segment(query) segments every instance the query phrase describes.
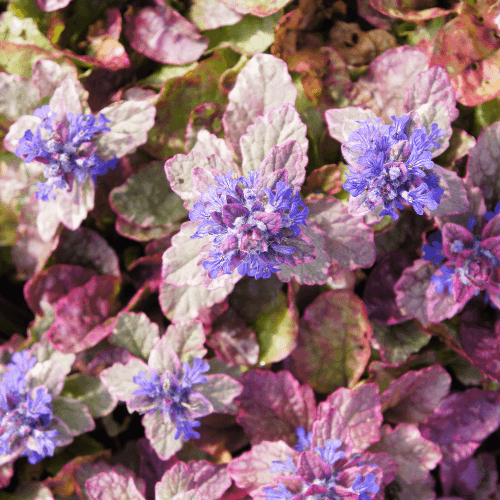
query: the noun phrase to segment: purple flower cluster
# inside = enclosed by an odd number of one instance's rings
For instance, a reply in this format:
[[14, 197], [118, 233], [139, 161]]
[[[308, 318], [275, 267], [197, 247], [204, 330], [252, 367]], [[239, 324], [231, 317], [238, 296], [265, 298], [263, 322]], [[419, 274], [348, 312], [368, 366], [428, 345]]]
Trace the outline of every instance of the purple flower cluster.
[[84, 182], [89, 173], [96, 183], [96, 176], [105, 174], [109, 169], [113, 169], [118, 161], [116, 157], [108, 161], [102, 161], [95, 153], [97, 146], [92, 142], [95, 134], [111, 130], [106, 125], [109, 121], [102, 113], [98, 116], [67, 113], [63, 120], [56, 123], [55, 119], [56, 113], [52, 113], [49, 105], [44, 105], [34, 111], [34, 115], [42, 120], [34, 134], [28, 129], [19, 141], [15, 154], [27, 163], [37, 161], [45, 164], [44, 175], [48, 180], [43, 183], [38, 182], [37, 198], [45, 201], [49, 201], [49, 196], [55, 199], [54, 188], [67, 189], [71, 187], [74, 177], [80, 184]]
[[490, 300], [495, 307], [500, 308], [500, 232], [497, 219], [500, 212], [500, 203], [494, 213], [487, 213], [486, 218], [490, 221], [484, 227], [480, 235], [474, 235], [473, 231], [477, 223], [474, 217], [470, 217], [468, 221], [468, 229], [454, 223], [446, 223], [443, 227], [443, 232], [439, 231], [433, 238], [432, 246], [424, 245], [424, 260], [432, 260], [436, 265], [446, 259], [446, 261], [431, 278], [437, 292], [441, 293], [445, 291], [453, 296], [456, 302], [464, 304], [471, 298], [484, 290], [486, 294], [486, 301]]
[[167, 415], [171, 422], [175, 424], [177, 431], [174, 438], [178, 440], [183, 432], [185, 441], [192, 437], [197, 438], [201, 436], [192, 428], [201, 426], [199, 422], [192, 419], [205, 415], [203, 411], [196, 411], [203, 406], [211, 406], [210, 402], [199, 393], [191, 389], [193, 385], [205, 383], [208, 379], [200, 374], [208, 372], [211, 367], [200, 358], [194, 358], [192, 369], [188, 363], [183, 363], [183, 373], [174, 373], [167, 371], [161, 376], [155, 371], [151, 369], [149, 381], [143, 370], [133, 377], [133, 382], [141, 387], [133, 392], [138, 397], [133, 399], [131, 405], [135, 407], [140, 407], [143, 413], [160, 410], [163, 415]]
[[54, 429], [47, 429], [53, 418], [51, 403], [52, 397], [44, 387], [29, 388], [26, 376], [37, 362], [37, 357], [29, 356], [29, 352], [26, 350], [18, 353], [14, 353], [0, 382], [0, 454], [9, 454], [24, 448], [22, 454], [28, 458], [29, 463], [34, 464], [46, 457], [53, 455], [57, 442], [58, 431]]
[[403, 209], [405, 202], [411, 205], [418, 214], [422, 216], [424, 205], [431, 209], [436, 209], [444, 191], [439, 186], [439, 178], [434, 174], [428, 172], [434, 167], [431, 150], [441, 145], [436, 140], [445, 134], [436, 123], [432, 123], [430, 135], [423, 127], [414, 129], [409, 138], [405, 131], [409, 133], [407, 126], [410, 118], [407, 114], [399, 117], [392, 116], [393, 125], [381, 125], [381, 118], [358, 123], [362, 126], [350, 134], [347, 142], [343, 144], [343, 151], [347, 150], [350, 154], [344, 154], [350, 167], [344, 187], [353, 197], [361, 196], [360, 203], [364, 204], [370, 211], [380, 205], [384, 205], [380, 215], [389, 215], [394, 220], [398, 219], [398, 215], [394, 208]]
[[[314, 447], [315, 454], [310, 452], [312, 431], [306, 437], [304, 428], [300, 427], [295, 431], [299, 439], [298, 445], [293, 448], [301, 452], [296, 467], [289, 455], [286, 462], [274, 461], [269, 471], [281, 474], [277, 487], [265, 487], [266, 500], [303, 500], [307, 497], [312, 496], [318, 500], [325, 500], [339, 498], [352, 498], [352, 493], [358, 494], [358, 500], [370, 500], [368, 493], [376, 494], [380, 488], [373, 473], [369, 473], [363, 478], [362, 474], [356, 472], [353, 483], [347, 486], [346, 481], [353, 476], [346, 469], [365, 465], [356, 456], [350, 460], [346, 459], [345, 452], [338, 450], [343, 443], [338, 439], [328, 439], [323, 447]], [[283, 483], [287, 483], [295, 492], [291, 492]]]
[[247, 275], [257, 278], [269, 278], [271, 274], [280, 270], [279, 266], [284, 263], [294, 265], [290, 257], [294, 253], [300, 231], [299, 225], [306, 225], [306, 218], [309, 212], [302, 200], [298, 191], [294, 193], [287, 183], [279, 181], [268, 187], [265, 182], [260, 180], [258, 172], [249, 172], [247, 177], [232, 178], [234, 173], [230, 172], [215, 178], [216, 185], [211, 185], [202, 195], [189, 214], [190, 221], [202, 221], [192, 238], [201, 238], [207, 235], [212, 238], [211, 259], [203, 262], [203, 267], [209, 272], [209, 276], [213, 279], [223, 274], [231, 274], [236, 267], [240, 275]]

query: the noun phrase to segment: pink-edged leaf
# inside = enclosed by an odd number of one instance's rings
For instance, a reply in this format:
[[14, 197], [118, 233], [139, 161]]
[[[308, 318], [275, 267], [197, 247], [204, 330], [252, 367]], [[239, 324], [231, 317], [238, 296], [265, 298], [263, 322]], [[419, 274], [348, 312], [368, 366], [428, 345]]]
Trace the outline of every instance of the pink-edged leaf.
[[480, 498], [494, 497], [498, 480], [498, 473], [494, 456], [490, 453], [481, 453], [474, 457], [470, 457], [457, 463], [449, 462], [443, 462], [440, 466], [440, 476], [443, 487], [443, 493], [448, 495], [455, 491], [460, 491], [465, 497]]
[[408, 112], [413, 110], [418, 111], [419, 107], [427, 103], [438, 101], [444, 102], [448, 111], [449, 121], [454, 121], [460, 113], [456, 107], [456, 101], [455, 92], [450, 82], [449, 76], [445, 68], [440, 66], [434, 66], [429, 69], [420, 73], [413, 83], [412, 87], [408, 89], [406, 98], [405, 107]]
[[[308, 161], [307, 153], [308, 147], [308, 141], [306, 137], [307, 128], [292, 104], [284, 104], [275, 109], [271, 109], [262, 116], [257, 117], [253, 124], [249, 125], [245, 133], [240, 137], [240, 145], [242, 157], [242, 169], [245, 174], [250, 171], [259, 171], [262, 176], [269, 173], [284, 168], [288, 169], [289, 181], [295, 186], [300, 187], [305, 180], [305, 167]], [[277, 151], [273, 146], [281, 146]], [[290, 141], [296, 141], [296, 144], [289, 144]]]
[[172, 245], [164, 253], [162, 259], [162, 278], [166, 284], [172, 285], [178, 287], [203, 285], [203, 280], [201, 274], [202, 268], [197, 264], [200, 260], [200, 253], [206, 242], [197, 238], [191, 238], [196, 232], [199, 222], [197, 221], [189, 221], [182, 224], [180, 231], [172, 238]]
[[436, 123], [446, 134], [436, 141], [441, 145], [432, 151], [433, 157], [437, 157], [448, 148], [452, 134], [452, 130], [448, 107], [446, 102], [442, 101], [432, 101], [423, 104], [415, 111], [417, 112], [420, 120], [421, 126], [425, 128], [428, 134], [431, 130], [431, 124]]
[[157, 324], [150, 321], [148, 317], [143, 313], [124, 312], [119, 315], [109, 340], [113, 344], [120, 347], [126, 348], [132, 355], [142, 359], [147, 360], [152, 349], [159, 339], [159, 329]]
[[54, 415], [64, 422], [68, 427], [73, 436], [77, 436], [94, 430], [95, 426], [94, 420], [86, 405], [77, 400], [59, 396], [52, 400], [52, 404]]
[[330, 136], [342, 144], [347, 141], [350, 134], [362, 126], [357, 121], [375, 120], [378, 116], [371, 110], [358, 107], [344, 107], [346, 108], [330, 109], [325, 112], [325, 116]]
[[0, 488], [4, 488], [9, 485], [11, 478], [13, 475], [13, 463], [11, 462], [12, 463], [7, 463], [0, 466]]
[[419, 0], [415, 0], [408, 2], [401, 0], [369, 0], [371, 6], [383, 14], [395, 18], [401, 19], [407, 21], [418, 22], [445, 16], [449, 14], [449, 10], [437, 7], [434, 7], [434, 2], [419, 2]]
[[429, 471], [435, 468], [437, 464], [441, 461], [442, 457], [439, 447], [432, 442], [424, 438], [416, 426], [402, 423], [397, 425], [395, 429], [391, 429], [390, 425], [383, 425], [381, 431], [382, 437], [380, 441], [370, 447], [370, 451], [383, 451], [388, 452], [391, 457], [398, 465], [398, 476], [408, 483], [418, 482], [424, 480], [427, 476]]
[[71, 1], [72, 0], [37, 0], [37, 2], [39, 6], [43, 11], [48, 12], [52, 12], [63, 8], [67, 6]]
[[500, 198], [500, 177], [499, 173], [500, 157], [500, 122], [496, 122], [490, 126], [483, 128], [478, 138], [476, 145], [470, 152], [467, 164], [467, 175], [474, 185], [480, 188], [484, 196], [485, 201], [489, 204], [493, 203]]
[[343, 443], [339, 449], [345, 452], [348, 457], [352, 454], [353, 444], [350, 434], [350, 428], [340, 412], [336, 409], [330, 407], [325, 410], [324, 408], [322, 417], [315, 420], [313, 426], [313, 432], [311, 440], [311, 448], [320, 447], [324, 447], [326, 442], [331, 439], [335, 440], [338, 439]]
[[121, 401], [127, 402], [134, 398], [134, 392], [141, 387], [132, 380], [141, 371], [148, 375], [149, 371], [148, 365], [139, 359], [133, 357], [125, 364], [115, 363], [109, 368], [104, 369], [100, 374], [100, 378], [102, 382], [112, 395], [116, 397]]
[[202, 129], [197, 132], [195, 145], [191, 149], [191, 151], [197, 152], [207, 157], [214, 155], [218, 156], [233, 170], [237, 171], [238, 168], [233, 159], [233, 152], [228, 147], [224, 139], [220, 138], [206, 130]]
[[357, 0], [357, 5], [358, 15], [366, 20], [375, 27], [379, 29], [388, 30], [391, 26], [390, 18], [381, 13], [380, 11], [372, 7], [369, 0]]
[[196, 28], [177, 12], [161, 0], [156, 0], [154, 7], [143, 7], [135, 13], [126, 17], [124, 32], [132, 47], [140, 53], [155, 61], [167, 64], [181, 65], [196, 61], [208, 47], [208, 39], [200, 35]]
[[235, 85], [228, 96], [229, 102], [222, 120], [226, 136], [236, 153], [240, 153], [239, 139], [246, 131], [249, 125], [253, 123], [259, 116], [263, 115], [268, 111], [288, 103], [294, 105], [297, 95], [297, 91], [288, 72], [287, 65], [280, 59], [268, 54], [255, 54], [238, 74]]
[[445, 256], [451, 261], [455, 261], [457, 254], [452, 251], [451, 248], [452, 245], [455, 240], [459, 240], [463, 242], [466, 247], [472, 244], [474, 240], [474, 236], [469, 230], [464, 227], [457, 224], [451, 223], [444, 223], [442, 230], [442, 242], [443, 246], [442, 251]]
[[217, 320], [207, 340], [207, 344], [217, 353], [220, 358], [235, 365], [244, 366], [252, 366], [257, 363], [259, 355], [259, 347], [255, 331], [248, 327], [243, 319], [237, 315], [234, 309], [230, 308]]
[[342, 266], [351, 270], [362, 267], [366, 268], [372, 266], [375, 260], [375, 246], [373, 236], [373, 230], [363, 222], [362, 218], [350, 215], [346, 207], [336, 198], [324, 198], [322, 199], [307, 199], [307, 206], [309, 210], [308, 220], [315, 223], [327, 236], [325, 248], [326, 252]]
[[145, 429], [145, 434], [151, 445], [161, 459], [166, 460], [173, 456], [178, 451], [182, 448], [183, 444], [182, 438], [175, 440], [174, 438], [176, 431], [175, 425], [170, 421], [168, 417], [163, 417], [160, 411], [156, 411], [143, 416], [142, 423]]
[[371, 92], [378, 110], [372, 110], [383, 116], [385, 122], [390, 123], [391, 115], [399, 116], [405, 113], [404, 105], [406, 98], [406, 89], [411, 87], [418, 74], [429, 69], [429, 56], [416, 48], [406, 45], [393, 49], [387, 50], [370, 64], [367, 72], [360, 77], [355, 85], [357, 89]]
[[315, 224], [308, 221], [308, 226], [301, 227], [301, 231], [310, 239], [316, 252], [316, 258], [308, 262], [298, 265], [294, 267], [283, 265], [277, 274], [280, 280], [284, 282], [290, 282], [293, 278], [298, 284], [312, 285], [316, 284], [320, 285], [325, 283], [329, 276], [328, 272], [332, 263], [332, 259], [329, 253], [324, 250], [327, 244], [327, 237], [324, 232]]
[[337, 410], [343, 418], [348, 427], [353, 447], [353, 452], [357, 453], [364, 450], [370, 445], [376, 442], [380, 439], [380, 429], [383, 419], [381, 409], [381, 402], [377, 384], [368, 383], [357, 388], [353, 391], [346, 388], [339, 388], [324, 401], [318, 405], [318, 413], [317, 420], [321, 419], [327, 416], [330, 408]]
[[35, 108], [41, 97], [39, 91], [32, 81], [23, 78], [16, 74], [0, 73], [0, 87], [1, 91], [0, 98], [0, 113], [11, 120], [15, 120], [22, 115], [30, 115]]
[[213, 412], [220, 413], [229, 413], [236, 414], [238, 409], [237, 408], [233, 401], [235, 397], [239, 396], [243, 388], [241, 384], [229, 376], [224, 374], [216, 375], [211, 375], [206, 375], [207, 381], [204, 383], [195, 385], [193, 390], [195, 390], [204, 396], [213, 405]]
[[439, 365], [435, 365], [416, 371], [409, 371], [399, 378], [391, 382], [388, 388], [381, 396], [382, 407], [386, 420], [397, 423], [401, 422], [414, 424], [418, 424], [424, 421], [432, 414], [443, 398], [449, 394], [451, 378], [447, 371]]
[[148, 366], [153, 370], [160, 374], [162, 374], [167, 371], [176, 373], [180, 370], [181, 364], [177, 355], [167, 338], [164, 334], [157, 342], [151, 351], [148, 361]]
[[307, 385], [301, 385], [287, 370], [276, 373], [258, 370], [252, 370], [243, 375], [240, 381], [243, 386], [243, 391], [236, 401], [239, 411], [237, 422], [242, 426], [254, 445], [266, 440], [275, 441], [280, 439], [292, 445], [296, 443], [296, 427], [311, 429], [316, 414], [315, 403], [312, 389]]
[[295, 372], [300, 380], [308, 383], [316, 390], [320, 392], [330, 392], [340, 386], [353, 387], [362, 375], [370, 356], [370, 338], [372, 334], [372, 329], [365, 306], [359, 298], [350, 290], [334, 290], [322, 294], [313, 301], [306, 309], [299, 328], [298, 346], [292, 353], [293, 364]]
[[465, 189], [463, 180], [454, 172], [439, 166], [440, 165], [434, 165], [433, 172], [440, 178], [440, 185], [444, 190], [441, 200], [437, 208], [434, 210], [424, 209], [432, 216], [445, 216], [458, 214], [466, 212], [469, 208], [469, 203], [466, 189]]
[[95, 271], [78, 266], [66, 265], [55, 265], [42, 272], [37, 274], [25, 284], [24, 291], [25, 299], [32, 311], [40, 316], [44, 314], [40, 304], [41, 301], [45, 301], [52, 305], [74, 288], [82, 286], [97, 274]]
[[111, 333], [112, 329], [105, 321], [116, 313], [120, 307], [117, 298], [121, 280], [115, 276], [106, 275], [104, 276], [96, 276], [84, 285], [73, 289], [64, 297], [58, 301], [55, 308], [56, 318], [47, 335], [54, 347], [63, 352], [78, 352], [94, 345]]
[[45, 386], [49, 394], [54, 397], [58, 396], [63, 388], [65, 377], [70, 373], [75, 358], [75, 354], [63, 354], [48, 346], [35, 344], [32, 349], [32, 354], [35, 355], [38, 361], [34, 367], [29, 372], [28, 379], [30, 387], [35, 387], [39, 385]]
[[423, 437], [432, 441], [440, 446], [444, 460], [457, 462], [471, 456], [485, 438], [500, 426], [500, 403], [498, 393], [472, 388], [463, 392], [452, 394], [442, 401], [433, 414], [429, 417], [425, 423], [420, 424], [420, 429]]
[[331, 475], [331, 466], [327, 465], [319, 456], [306, 450], [300, 454], [297, 466], [297, 470], [302, 479], [303, 479], [309, 483], [313, 483], [317, 479], [325, 479]]
[[120, 158], [135, 151], [137, 147], [145, 143], [148, 138], [148, 132], [153, 126], [155, 121], [156, 109], [154, 105], [147, 101], [130, 100], [128, 101], [115, 103], [99, 111], [111, 122], [106, 125], [110, 130], [102, 134], [97, 138], [96, 143], [98, 147], [97, 151], [100, 156], [106, 159], [114, 157]]
[[231, 479], [229, 473], [225, 464], [218, 465], [204, 460], [190, 460], [188, 464], [189, 470], [192, 475], [195, 488], [199, 491], [202, 500], [218, 500], [231, 485]]
[[430, 278], [434, 273], [436, 267], [431, 261], [427, 261], [423, 259], [417, 259], [412, 265], [404, 270], [394, 287], [396, 295], [396, 302], [404, 316], [410, 316], [419, 320], [424, 326], [429, 324], [429, 320], [427, 312], [427, 303], [426, 292], [430, 284]]
[[193, 478], [186, 463], [182, 462], [178, 462], [165, 472], [162, 478], [155, 486], [155, 496], [156, 500], [168, 500], [180, 493], [186, 492], [195, 488], [195, 483]]
[[294, 463], [300, 454], [283, 441], [264, 441], [258, 444], [252, 446], [251, 450], [244, 453], [230, 462], [227, 467], [229, 474], [237, 486], [252, 492], [263, 486], [269, 485], [273, 480], [276, 474], [269, 471], [273, 461], [277, 461], [286, 462], [289, 455]]
[[[462, 297], [462, 300], [458, 301], [454, 299], [453, 294], [448, 293], [446, 288], [443, 292], [438, 292], [435, 287], [434, 283], [430, 282], [425, 293], [425, 299], [427, 306], [427, 313], [428, 323], [438, 323], [445, 319], [451, 318], [462, 310], [468, 300], [468, 297]], [[434, 273], [435, 275], [441, 274], [440, 270]], [[472, 290], [466, 290], [470, 294]]]
[[212, 290], [208, 290], [204, 285], [194, 286], [186, 286], [178, 287], [163, 283], [160, 289], [160, 305], [163, 312], [168, 319], [172, 321], [180, 321], [184, 320], [195, 319], [200, 315], [201, 311], [221, 302], [230, 294], [234, 287], [234, 283], [228, 280], [224, 282], [223, 287]]
[[475, 366], [495, 380], [500, 381], [500, 335], [498, 336], [485, 336], [478, 341], [475, 347], [472, 351], [466, 350], [466, 352]]
[[90, 500], [145, 500], [144, 497], [135, 485], [133, 478], [130, 477], [126, 478], [113, 471], [108, 472], [102, 472], [91, 478], [85, 482], [85, 488]]
[[48, 59], [39, 59], [33, 64], [32, 71], [31, 81], [38, 90], [40, 94], [40, 98], [44, 98], [52, 95], [61, 82], [69, 75], [75, 81], [79, 75], [74, 64], [69, 62], [61, 63]]
[[242, 14], [251, 14], [260, 17], [266, 17], [278, 11], [290, 3], [290, 0], [223, 0], [223, 2], [226, 6], [235, 11]]
[[[414, 253], [403, 250], [395, 250], [383, 254], [380, 258], [370, 274], [367, 280], [363, 295], [363, 299], [368, 311], [370, 320], [379, 323], [387, 325], [392, 325], [400, 323], [410, 318], [410, 316], [404, 316], [396, 303], [396, 295], [394, 290], [394, 286], [405, 268], [410, 267], [413, 261]], [[394, 232], [391, 231], [387, 233], [394, 238]]]
[[58, 246], [54, 253], [56, 259], [58, 264], [68, 264], [81, 266], [87, 268], [93, 269], [101, 274], [107, 274], [120, 277], [121, 273], [118, 257], [112, 246], [98, 233], [91, 229], [84, 227], [80, 227], [75, 231], [71, 231], [64, 229], [61, 233]]
[[215, 29], [220, 27], [233, 25], [240, 21], [243, 17], [243, 14], [238, 13], [217, 0], [193, 0], [190, 12], [190, 18], [197, 27], [202, 31]]
[[198, 321], [183, 321], [169, 325], [165, 333], [165, 338], [177, 355], [181, 363], [186, 362], [191, 363], [194, 357], [203, 358], [207, 352], [204, 345], [206, 339], [202, 324]]

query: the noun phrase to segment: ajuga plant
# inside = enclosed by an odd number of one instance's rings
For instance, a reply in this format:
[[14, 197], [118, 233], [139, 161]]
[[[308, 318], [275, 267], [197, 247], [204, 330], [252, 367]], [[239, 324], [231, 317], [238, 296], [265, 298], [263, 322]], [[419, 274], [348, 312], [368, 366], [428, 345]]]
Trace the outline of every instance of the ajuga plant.
[[65, 0], [6, 0], [0, 11], [0, 338], [0, 500], [483, 500], [499, 498], [500, 360], [500, 83], [500, 7], [493, 0], [423, 3], [374, 0], [311, 2], [253, 0], [124, 2]]

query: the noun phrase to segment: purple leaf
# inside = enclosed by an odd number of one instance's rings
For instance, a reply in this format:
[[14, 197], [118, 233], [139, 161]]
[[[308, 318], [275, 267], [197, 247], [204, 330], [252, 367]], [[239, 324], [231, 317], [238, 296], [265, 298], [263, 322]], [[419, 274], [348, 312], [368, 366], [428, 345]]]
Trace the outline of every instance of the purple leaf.
[[447, 371], [439, 365], [435, 365], [416, 371], [410, 371], [390, 383], [388, 388], [381, 396], [382, 407], [386, 420], [397, 423], [401, 422], [415, 424], [423, 422], [432, 414], [443, 398], [449, 394], [451, 378]]
[[[464, 296], [461, 301], [455, 301], [452, 293], [446, 293], [446, 290], [442, 292], [437, 291], [434, 283], [431, 282], [428, 287], [425, 293], [425, 299], [427, 303], [427, 315], [429, 323], [438, 323], [445, 319], [451, 318], [461, 311], [470, 297]], [[434, 275], [440, 274], [440, 271], [436, 271]]]
[[500, 162], [500, 122], [496, 122], [490, 126], [483, 128], [479, 135], [476, 145], [470, 152], [467, 164], [467, 177], [471, 180], [473, 184], [481, 189], [487, 204], [491, 204], [497, 201], [500, 197], [500, 179], [497, 166]]
[[293, 278], [298, 284], [312, 285], [316, 284], [323, 285], [327, 280], [329, 275], [328, 273], [332, 263], [332, 259], [329, 253], [324, 250], [327, 243], [327, 235], [313, 223], [309, 223], [307, 227], [302, 227], [301, 230], [311, 241], [316, 253], [316, 258], [308, 262], [300, 264], [294, 267], [284, 265], [278, 273], [279, 279], [284, 282], [290, 282]]
[[347, 142], [350, 134], [361, 127], [357, 121], [375, 120], [378, 116], [371, 110], [358, 107], [344, 107], [346, 108], [330, 109], [325, 112], [325, 116], [330, 136], [341, 143]]
[[375, 246], [373, 236], [373, 230], [363, 222], [361, 218], [349, 214], [347, 209], [337, 198], [307, 199], [307, 205], [309, 212], [308, 220], [315, 223], [327, 236], [325, 251], [342, 266], [351, 270], [361, 267], [371, 267], [375, 259]]
[[131, 358], [126, 364], [114, 363], [111, 367], [104, 370], [100, 373], [100, 378], [102, 382], [113, 396], [117, 397], [121, 401], [128, 402], [134, 398], [134, 391], [138, 390], [138, 385], [132, 380], [140, 371], [149, 372], [148, 365], [139, 359], [137, 358]]
[[143, 7], [135, 13], [126, 17], [124, 32], [133, 48], [149, 58], [162, 63], [180, 65], [196, 61], [208, 47], [208, 40], [200, 35], [195, 27], [162, 0], [155, 0], [155, 7]]
[[284, 442], [280, 441], [264, 441], [258, 444], [252, 446], [251, 450], [232, 460], [228, 465], [227, 469], [232, 479], [239, 488], [243, 488], [251, 492], [255, 491], [260, 487], [268, 485], [273, 482], [275, 474], [268, 471], [274, 461], [286, 462], [288, 456], [292, 456], [292, 462], [300, 454]]
[[113, 471], [108, 472], [102, 472], [91, 478], [85, 482], [85, 488], [90, 500], [145, 500], [144, 497], [137, 488], [132, 477], [124, 477]]
[[58, 264], [67, 264], [76, 265], [92, 269], [101, 274], [107, 274], [120, 277], [121, 275], [118, 257], [113, 248], [100, 234], [93, 230], [85, 227], [81, 227], [74, 231], [70, 231], [65, 229], [61, 232], [59, 244], [54, 254]]
[[309, 483], [313, 483], [317, 479], [323, 479], [331, 475], [331, 467], [324, 462], [319, 456], [306, 450], [302, 453], [300, 455], [297, 465], [297, 469], [300, 476]]
[[433, 172], [440, 178], [440, 185], [444, 190], [442, 197], [437, 209], [433, 210], [425, 210], [432, 216], [443, 216], [459, 214], [466, 212], [469, 208], [469, 203], [466, 189], [465, 189], [463, 180], [454, 172], [439, 166], [440, 165], [434, 165]]
[[370, 347], [369, 340], [372, 334], [372, 328], [368, 318], [365, 306], [359, 298], [350, 290], [335, 290], [321, 294], [306, 309], [300, 324], [298, 346], [292, 353], [293, 364], [295, 372], [300, 380], [308, 383], [319, 392], [329, 392], [340, 386], [353, 387], [364, 371], [370, 356]]
[[[300, 187], [305, 180], [305, 167], [308, 161], [307, 153], [308, 147], [308, 141], [306, 137], [307, 128], [292, 104], [283, 104], [275, 109], [271, 109], [262, 116], [257, 117], [253, 124], [249, 125], [245, 133], [240, 137], [240, 145], [242, 157], [242, 169], [245, 174], [251, 171], [259, 171], [261, 176], [286, 167], [289, 174], [289, 181], [294, 186]], [[281, 146], [277, 151], [274, 146]], [[291, 145], [290, 141], [297, 141]]]
[[68, 294], [72, 289], [82, 286], [96, 275], [95, 271], [78, 266], [64, 265], [55, 265], [39, 273], [32, 278], [25, 284], [24, 291], [24, 295], [27, 303], [34, 313], [43, 316], [43, 311], [40, 305], [41, 300], [53, 305], [62, 297]]
[[436, 267], [431, 261], [427, 261], [423, 259], [417, 259], [412, 266], [405, 269], [394, 287], [396, 295], [396, 301], [403, 315], [412, 317], [417, 319], [425, 326], [429, 324], [427, 304], [426, 292], [430, 284], [430, 278], [434, 273]]
[[500, 403], [498, 393], [472, 388], [460, 393], [452, 394], [442, 401], [433, 414], [429, 417], [425, 423], [420, 424], [420, 429], [423, 437], [432, 441], [440, 446], [444, 460], [458, 462], [472, 455], [486, 437], [497, 429], [500, 424]]
[[13, 476], [13, 463], [11, 462], [12, 463], [7, 463], [0, 466], [0, 487], [3, 488], [9, 485], [11, 477]]
[[63, 8], [67, 6], [71, 1], [72, 0], [37, 0], [37, 2], [41, 9], [46, 12], [52, 12]]
[[190, 12], [190, 18], [197, 27], [202, 31], [215, 29], [222, 26], [234, 25], [242, 19], [243, 15], [236, 12], [217, 0], [193, 0]]
[[405, 107], [408, 112], [414, 110], [418, 111], [420, 106], [433, 101], [440, 101], [445, 103], [448, 111], [449, 121], [453, 121], [459, 116], [459, 112], [456, 106], [456, 101], [455, 92], [450, 82], [450, 79], [446, 69], [440, 66], [434, 66], [429, 69], [418, 74], [411, 87], [407, 91]]
[[[411, 316], [404, 316], [396, 303], [396, 295], [394, 290], [394, 286], [400, 277], [404, 269], [412, 265], [414, 253], [403, 250], [396, 250], [382, 255], [368, 277], [363, 295], [363, 299], [368, 311], [370, 320], [377, 323], [381, 323], [387, 325], [393, 325], [406, 321]], [[394, 233], [390, 230], [389, 235]]]
[[132, 355], [142, 359], [147, 360], [152, 349], [159, 339], [159, 329], [157, 324], [150, 321], [148, 317], [143, 313], [138, 313], [124, 312], [117, 316], [117, 320], [109, 340], [113, 344], [120, 347], [126, 348]]
[[96, 276], [83, 286], [75, 288], [57, 302], [55, 309], [56, 313], [55, 321], [47, 333], [48, 337], [53, 345], [62, 352], [78, 352], [94, 345], [112, 332], [110, 325], [105, 323], [106, 319], [115, 314], [119, 308], [117, 297], [121, 279], [106, 274], [105, 276]]
[[284, 104], [294, 104], [297, 96], [297, 91], [288, 72], [287, 65], [282, 60], [267, 54], [257, 54], [251, 58], [238, 75], [235, 86], [228, 95], [229, 102], [223, 117], [223, 124], [226, 136], [236, 153], [240, 154], [239, 139], [256, 119], [267, 112]]
[[378, 388], [376, 384], [368, 383], [359, 387], [354, 391], [344, 388], [340, 388], [330, 395], [326, 400], [318, 405], [318, 413], [317, 420], [324, 418], [327, 414], [330, 408], [337, 410], [344, 420], [348, 427], [353, 446], [353, 452], [357, 453], [364, 450], [370, 445], [376, 442], [380, 439], [380, 429], [383, 419], [381, 411], [381, 403]]
[[308, 385], [300, 385], [289, 372], [283, 371], [276, 373], [258, 370], [253, 370], [246, 373], [240, 380], [243, 387], [243, 391], [236, 401], [239, 411], [237, 422], [243, 426], [253, 445], [266, 440], [273, 441], [282, 440], [292, 445], [296, 445], [296, 427], [310, 429], [314, 420], [316, 411], [313, 392]]
[[438, 446], [423, 437], [416, 426], [409, 424], [398, 424], [395, 429], [391, 429], [390, 425], [384, 425], [381, 430], [382, 432], [382, 437], [380, 441], [370, 447], [370, 451], [386, 451], [398, 465], [398, 476], [408, 483], [412, 483], [425, 480], [430, 470], [434, 469], [441, 460], [442, 456]]
[[161, 480], [156, 484], [155, 488], [156, 500], [168, 500], [180, 493], [184, 493], [195, 488], [195, 483], [193, 478], [186, 463], [182, 462], [178, 462], [165, 472]]
[[322, 417], [315, 420], [313, 426], [313, 433], [311, 441], [311, 445], [312, 449], [319, 447], [324, 447], [326, 442], [331, 439], [335, 440], [339, 439], [342, 443], [341, 449], [348, 457], [352, 454], [353, 446], [352, 440], [350, 434], [350, 430], [347, 423], [339, 411], [330, 407], [323, 411]]
[[189, 460], [188, 467], [193, 479], [195, 488], [199, 491], [202, 500], [218, 500], [231, 485], [231, 480], [225, 464], [218, 465], [204, 460]]

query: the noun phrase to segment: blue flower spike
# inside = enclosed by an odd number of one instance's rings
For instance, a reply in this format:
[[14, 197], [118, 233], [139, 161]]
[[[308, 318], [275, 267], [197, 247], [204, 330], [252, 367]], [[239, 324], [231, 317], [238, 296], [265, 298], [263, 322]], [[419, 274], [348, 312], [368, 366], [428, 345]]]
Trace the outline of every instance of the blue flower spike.
[[271, 189], [260, 183], [258, 172], [249, 172], [247, 177], [233, 178], [233, 173], [229, 172], [215, 178], [216, 184], [209, 187], [200, 197], [200, 201], [195, 204], [189, 214], [190, 221], [201, 221], [193, 238], [211, 237], [212, 243], [209, 258], [202, 263], [204, 269], [208, 271], [210, 278], [214, 279], [224, 274], [231, 274], [236, 268], [241, 276], [248, 275], [257, 279], [269, 277], [280, 270], [280, 264], [289, 263], [289, 257], [295, 252], [301, 231], [299, 226], [305, 226], [308, 210], [301, 199], [298, 191], [294, 192], [286, 182], [278, 181]]
[[404, 209], [403, 203], [409, 203], [419, 215], [423, 215], [423, 208], [436, 209], [444, 191], [439, 185], [439, 180], [436, 175], [430, 172], [434, 165], [431, 151], [441, 145], [437, 140], [445, 134], [436, 123], [432, 123], [430, 135], [423, 127], [414, 130], [409, 137], [405, 131], [410, 118], [407, 114], [399, 117], [392, 116], [393, 125], [381, 125], [381, 118], [359, 122], [360, 128], [351, 133], [346, 144], [349, 150], [359, 155], [355, 165], [351, 165], [344, 187], [353, 197], [361, 196], [361, 204], [371, 211], [380, 205], [384, 206], [379, 215], [389, 215], [394, 220], [399, 218], [395, 209]]
[[45, 165], [44, 174], [48, 181], [42, 183], [38, 182], [37, 198], [43, 201], [57, 198], [54, 189], [69, 190], [73, 181], [83, 183], [89, 174], [93, 177], [94, 184], [98, 175], [103, 175], [110, 169], [115, 167], [118, 160], [116, 157], [104, 162], [95, 154], [96, 146], [93, 142], [95, 135], [111, 130], [105, 125], [110, 121], [102, 113], [98, 116], [67, 113], [61, 122], [55, 122], [56, 114], [51, 112], [50, 106], [46, 105], [34, 110], [34, 115], [42, 120], [34, 134], [31, 130], [27, 130], [19, 141], [15, 154], [27, 163], [38, 161]]
[[35, 464], [47, 456], [53, 456], [57, 443], [58, 431], [49, 427], [53, 418], [52, 405], [52, 397], [44, 387], [29, 388], [26, 377], [37, 362], [36, 356], [30, 356], [29, 351], [25, 350], [18, 353], [14, 353], [0, 382], [0, 454], [10, 454], [22, 448], [22, 455], [27, 457], [30, 464]]

